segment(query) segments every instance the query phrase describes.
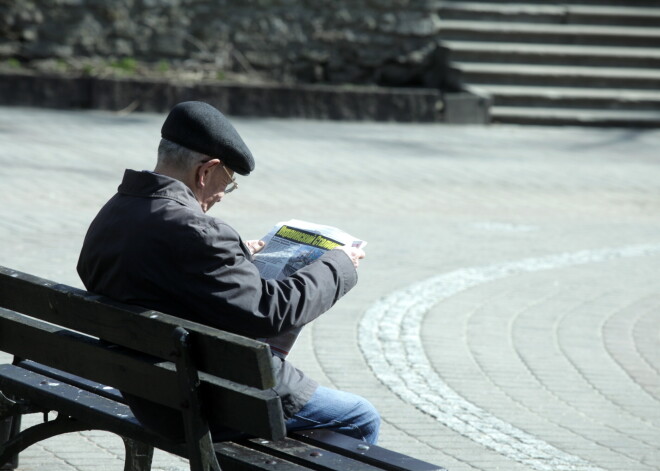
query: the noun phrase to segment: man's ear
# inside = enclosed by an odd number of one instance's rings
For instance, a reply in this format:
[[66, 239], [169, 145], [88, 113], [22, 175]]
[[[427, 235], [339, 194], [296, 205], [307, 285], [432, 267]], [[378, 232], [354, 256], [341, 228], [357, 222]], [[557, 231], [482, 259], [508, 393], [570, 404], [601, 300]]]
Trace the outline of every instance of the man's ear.
[[203, 163], [197, 167], [195, 178], [195, 182], [200, 188], [204, 188], [210, 177], [213, 171], [220, 163], [220, 159], [212, 159]]

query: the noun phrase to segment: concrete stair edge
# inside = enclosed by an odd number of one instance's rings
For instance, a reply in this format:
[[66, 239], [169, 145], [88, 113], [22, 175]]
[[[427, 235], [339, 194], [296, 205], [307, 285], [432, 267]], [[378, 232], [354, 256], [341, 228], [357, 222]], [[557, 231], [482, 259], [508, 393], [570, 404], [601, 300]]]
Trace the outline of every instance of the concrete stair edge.
[[558, 125], [580, 125], [603, 126], [644, 127], [660, 127], [660, 111], [643, 111], [584, 109], [580, 110], [557, 108], [529, 108], [492, 106], [491, 111], [491, 122], [496, 123], [527, 124]]
[[518, 2], [505, 1], [495, 2], [473, 1], [456, 1], [454, 2], [443, 2], [437, 6], [437, 11], [450, 10], [462, 10], [470, 12], [478, 12], [483, 9], [489, 11], [504, 11], [509, 13], [521, 11], [538, 11], [546, 13], [589, 13], [618, 14], [626, 16], [632, 16], [644, 14], [660, 16], [660, 5], [652, 6], [617, 6], [597, 4], [568, 4], [564, 3], [548, 5], [547, 2], [541, 4], [522, 1]]
[[468, 87], [471, 92], [487, 97], [490, 101], [493, 107], [565, 108], [570, 109], [588, 109], [634, 111], [660, 111], [660, 92], [620, 89], [561, 88], [546, 87], [500, 86], [487, 85]]
[[587, 98], [591, 99], [606, 98], [613, 96], [617, 96], [626, 100], [648, 100], [660, 102], [660, 91], [637, 89], [622, 89], [618, 88], [606, 89], [600, 89], [573, 87], [529, 86], [518, 86], [492, 85], [472, 85], [467, 87], [471, 92], [492, 96], [541, 96], [561, 98], [563, 97], [576, 98]]
[[599, 25], [605, 24], [625, 26], [657, 26], [660, 19], [660, 8], [627, 6], [629, 7], [594, 5], [545, 5], [522, 3], [501, 3], [462, 2], [444, 4], [436, 10], [443, 20], [464, 20], [477, 19], [481, 21], [496, 21], [505, 19], [509, 22], [521, 22], [559, 24], [576, 24]]
[[472, 51], [494, 53], [502, 52], [515, 53], [546, 53], [572, 55], [582, 55], [591, 54], [600, 56], [623, 55], [628, 55], [641, 58], [646, 57], [660, 58], [660, 49], [652, 47], [634, 47], [636, 48], [611, 46], [564, 44], [546, 44], [510, 42], [472, 41], [462, 40], [442, 40], [441, 43], [451, 51]]
[[650, 69], [586, 67], [542, 66], [535, 66], [511, 64], [454, 63], [450, 72], [454, 81], [467, 85], [485, 85], [542, 86], [550, 83], [556, 87], [626, 88], [645, 90], [655, 90], [660, 89], [660, 70]]
[[528, 75], [559, 76], [570, 75], [584, 77], [604, 77], [625, 78], [632, 77], [642, 79], [660, 79], [660, 69], [650, 69], [619, 67], [564, 66], [550, 65], [544, 65], [484, 63], [458, 62], [451, 64], [457, 69], [464, 73], [482, 73], [495, 74], [499, 73], [506, 74], [514, 73]]
[[[567, 6], [592, 6], [596, 5], [601, 6], [626, 7], [648, 7], [650, 1], [646, 0], [562, 0], [561, 4]], [[546, 5], [548, 4], [547, 0], [520, 0], [522, 1], [510, 0], [506, 1], [500, 0], [478, 0], [477, 3], [502, 4], [507, 4]], [[435, 7], [440, 7], [444, 5], [450, 4], [462, 3], [462, 0], [437, 0], [433, 3]]]
[[636, 37], [644, 37], [651, 36], [656, 37], [660, 36], [660, 26], [650, 27], [598, 25], [552, 24], [543, 24], [508, 22], [482, 21], [456, 20], [447, 20], [441, 22], [440, 31], [447, 30], [459, 30], [512, 33], [510, 32], [517, 32], [563, 34], [588, 34], [611, 35], [628, 35]]

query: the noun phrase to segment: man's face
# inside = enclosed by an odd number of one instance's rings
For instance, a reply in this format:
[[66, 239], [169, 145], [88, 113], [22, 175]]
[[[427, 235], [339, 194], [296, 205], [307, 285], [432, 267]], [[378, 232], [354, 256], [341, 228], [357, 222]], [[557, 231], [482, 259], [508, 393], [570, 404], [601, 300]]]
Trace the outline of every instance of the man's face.
[[[204, 212], [206, 212], [217, 202], [221, 201], [225, 194], [233, 190], [237, 187], [233, 178], [234, 172], [226, 167], [222, 162], [218, 161], [215, 165], [209, 166], [206, 168], [202, 167], [201, 171], [204, 172], [205, 185], [200, 189], [200, 194], [198, 199]], [[214, 161], [211, 161], [204, 164], [209, 164]]]

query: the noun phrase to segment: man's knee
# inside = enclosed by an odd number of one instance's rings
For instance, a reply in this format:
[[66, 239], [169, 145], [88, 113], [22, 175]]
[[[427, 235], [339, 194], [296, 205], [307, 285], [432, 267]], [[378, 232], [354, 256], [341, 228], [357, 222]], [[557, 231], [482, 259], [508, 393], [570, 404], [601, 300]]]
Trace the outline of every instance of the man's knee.
[[360, 402], [359, 406], [360, 415], [364, 416], [370, 422], [380, 424], [380, 415], [374, 405], [366, 399], [360, 397]]
[[374, 444], [377, 440], [381, 421], [379, 413], [369, 401], [358, 395], [342, 391], [319, 386], [310, 401], [291, 419], [287, 423], [287, 429], [292, 430], [311, 428], [331, 428], [345, 434]]
[[359, 420], [356, 421], [362, 433], [363, 439], [374, 445], [378, 438], [381, 421], [380, 415], [375, 407], [367, 400], [361, 397], [360, 397], [359, 403], [356, 409], [356, 416], [359, 416]]

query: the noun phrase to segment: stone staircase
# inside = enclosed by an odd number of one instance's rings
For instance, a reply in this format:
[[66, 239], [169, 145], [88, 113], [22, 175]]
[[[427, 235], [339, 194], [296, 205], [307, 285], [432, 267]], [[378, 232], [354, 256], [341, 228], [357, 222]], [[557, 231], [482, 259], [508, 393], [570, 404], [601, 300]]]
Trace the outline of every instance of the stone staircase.
[[615, 1], [577, 0], [558, 3], [542, 1], [439, 1], [438, 12], [442, 21], [441, 42], [448, 52], [452, 81], [462, 84], [466, 89], [492, 98], [491, 121], [495, 123], [660, 127], [660, 0]]

